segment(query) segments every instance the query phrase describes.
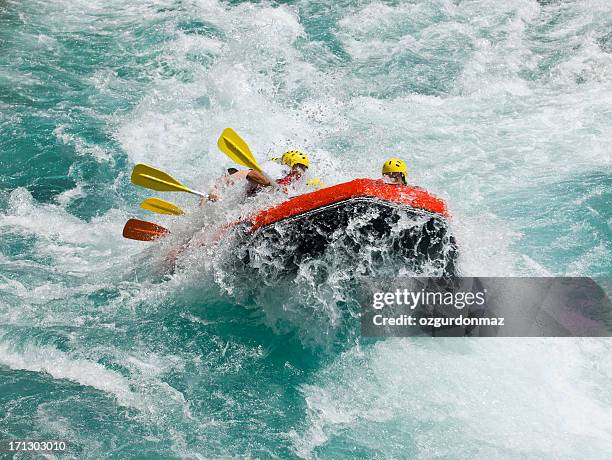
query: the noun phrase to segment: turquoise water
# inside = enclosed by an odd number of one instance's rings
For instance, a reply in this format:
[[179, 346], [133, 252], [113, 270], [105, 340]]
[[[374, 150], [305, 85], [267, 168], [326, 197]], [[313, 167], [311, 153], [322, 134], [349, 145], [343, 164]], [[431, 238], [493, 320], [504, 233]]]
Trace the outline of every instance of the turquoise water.
[[[310, 152], [318, 176], [330, 184], [356, 177], [375, 177], [384, 158], [397, 155], [408, 159], [411, 180], [447, 200], [461, 253], [459, 268], [464, 275], [612, 275], [612, 133], [612, 8], [607, 0], [572, 2], [516, 0], [373, 2], [64, 1], [0, 0], [0, 438], [67, 439], [73, 458], [338, 458], [609, 457], [612, 452], [611, 343], [604, 339], [445, 340], [390, 339], [368, 343], [358, 338], [354, 308], [341, 262], [325, 261], [332, 276], [321, 286], [316, 283], [317, 262], [303, 268], [294, 282], [278, 286], [271, 267], [262, 267], [262, 278], [240, 278], [226, 264], [231, 241], [186, 251], [173, 275], [158, 268], [176, 240], [203, 227], [203, 238], [218, 223], [269, 204], [264, 196], [244, 207], [213, 206], [198, 212], [192, 196], [164, 196], [192, 212], [182, 219], [148, 215], [137, 206], [148, 193], [129, 184], [130, 168], [139, 161], [159, 166], [194, 187], [204, 189], [231, 163], [215, 148], [218, 135], [228, 125], [242, 134], [260, 159], [293, 147]], [[130, 216], [156, 221], [180, 236], [158, 246], [124, 240], [120, 230]]]

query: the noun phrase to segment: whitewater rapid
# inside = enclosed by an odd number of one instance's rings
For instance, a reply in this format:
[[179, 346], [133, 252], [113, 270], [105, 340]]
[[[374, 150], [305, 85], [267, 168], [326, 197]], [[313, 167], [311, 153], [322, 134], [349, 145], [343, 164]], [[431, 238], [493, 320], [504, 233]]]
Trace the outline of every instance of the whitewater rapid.
[[[313, 174], [331, 185], [357, 177], [378, 177], [381, 163], [391, 155], [408, 161], [410, 181], [446, 200], [460, 251], [461, 274], [495, 276], [611, 276], [612, 8], [606, 0], [567, 2], [516, 0], [511, 2], [434, 0], [418, 2], [220, 2], [216, 0], [0, 2], [0, 405], [0, 438], [66, 439], [73, 444], [72, 458], [155, 456], [175, 458], [254, 457], [290, 458], [573, 457], [607, 458], [612, 451], [611, 344], [608, 339], [389, 339], [363, 342], [354, 329], [357, 308], [343, 287], [347, 276], [339, 263], [326, 284], [316, 285], [313, 266], [304, 266], [294, 283], [280, 288], [234, 276], [225, 266], [229, 242], [186, 252], [174, 273], [161, 268], [165, 252], [184, 235], [238, 218], [282, 198], [270, 195], [248, 204], [197, 210], [197, 200], [185, 194], [163, 196], [190, 212], [183, 218], [145, 214], [137, 204], [151, 194], [129, 184], [130, 169], [140, 161], [164, 169], [194, 188], [206, 190], [231, 162], [218, 151], [216, 141], [224, 127], [234, 127], [262, 160], [294, 148], [310, 153]], [[120, 230], [130, 216], [152, 220], [173, 230], [176, 238], [154, 246], [122, 239]]]

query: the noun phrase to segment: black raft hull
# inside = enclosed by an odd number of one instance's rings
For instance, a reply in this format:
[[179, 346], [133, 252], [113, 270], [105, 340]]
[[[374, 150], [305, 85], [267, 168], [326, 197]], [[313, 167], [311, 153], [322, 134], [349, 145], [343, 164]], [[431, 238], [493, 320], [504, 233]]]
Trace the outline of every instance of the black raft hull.
[[238, 256], [242, 263], [251, 268], [268, 272], [270, 276], [294, 273], [306, 264], [319, 261], [324, 265], [343, 269], [348, 273], [354, 270], [362, 274], [401, 274], [427, 276], [451, 276], [456, 274], [457, 247], [448, 227], [445, 207], [441, 201], [420, 189], [413, 189], [417, 192], [391, 196], [384, 193], [390, 187], [371, 180], [358, 189], [366, 192], [343, 196], [342, 191], [356, 189], [354, 180], [349, 188], [339, 189], [337, 194], [332, 190], [314, 192], [284, 203], [275, 209], [263, 211], [253, 219], [251, 228], [242, 235]]

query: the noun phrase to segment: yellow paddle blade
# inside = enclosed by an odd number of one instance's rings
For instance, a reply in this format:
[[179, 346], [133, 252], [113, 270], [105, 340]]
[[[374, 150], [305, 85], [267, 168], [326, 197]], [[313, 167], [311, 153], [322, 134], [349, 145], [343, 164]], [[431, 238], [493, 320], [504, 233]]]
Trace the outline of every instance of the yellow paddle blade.
[[149, 222], [136, 219], [129, 219], [126, 223], [123, 230], [123, 235], [125, 238], [142, 241], [150, 241], [171, 233], [166, 229], [158, 225]]
[[245, 141], [231, 128], [226, 128], [222, 133], [218, 141], [218, 145], [219, 149], [235, 162], [248, 168], [263, 172], [261, 168], [258, 164]]
[[164, 200], [157, 198], [150, 198], [143, 201], [140, 205], [141, 208], [149, 211], [161, 214], [174, 215], [176, 216], [185, 214], [181, 208], [174, 204]]
[[131, 180], [133, 184], [146, 188], [158, 191], [180, 191], [192, 193], [194, 192], [168, 174], [150, 166], [143, 164], [137, 164], [134, 168], [131, 176]]
[[306, 182], [306, 186], [307, 185], [312, 187], [316, 189], [314, 190], [319, 190], [328, 186], [322, 182], [321, 179], [311, 179]]

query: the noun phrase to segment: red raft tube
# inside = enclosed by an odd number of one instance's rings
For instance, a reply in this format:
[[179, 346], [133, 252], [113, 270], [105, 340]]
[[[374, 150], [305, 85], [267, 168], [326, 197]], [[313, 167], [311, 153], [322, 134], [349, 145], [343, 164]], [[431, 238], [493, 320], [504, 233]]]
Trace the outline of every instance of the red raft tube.
[[[250, 219], [247, 235], [248, 244], [243, 259], [247, 262], [264, 254], [280, 257], [287, 266], [298, 267], [306, 259], [341, 253], [343, 257], [364, 257], [366, 252], [369, 259], [393, 264], [396, 268], [407, 267], [411, 272], [446, 276], [455, 274], [456, 245], [448, 226], [449, 214], [444, 201], [418, 187], [385, 184], [382, 180], [358, 179], [295, 197], [271, 208], [260, 211]], [[259, 245], [265, 245], [265, 251], [258, 251]]]

